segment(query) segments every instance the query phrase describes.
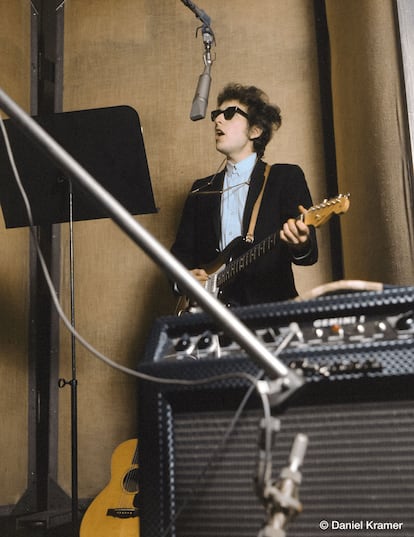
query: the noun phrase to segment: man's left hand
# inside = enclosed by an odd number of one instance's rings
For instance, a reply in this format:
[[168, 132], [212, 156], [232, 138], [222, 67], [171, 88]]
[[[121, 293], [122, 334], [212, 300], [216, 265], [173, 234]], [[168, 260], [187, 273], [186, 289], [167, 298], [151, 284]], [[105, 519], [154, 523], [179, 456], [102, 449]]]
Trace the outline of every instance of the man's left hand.
[[[299, 219], [290, 218], [286, 221], [283, 226], [280, 232], [280, 238], [289, 245], [295, 247], [299, 249], [303, 247], [309, 240], [310, 232], [309, 227], [303, 222]], [[301, 214], [306, 214], [306, 210], [303, 206], [299, 206], [299, 210]]]

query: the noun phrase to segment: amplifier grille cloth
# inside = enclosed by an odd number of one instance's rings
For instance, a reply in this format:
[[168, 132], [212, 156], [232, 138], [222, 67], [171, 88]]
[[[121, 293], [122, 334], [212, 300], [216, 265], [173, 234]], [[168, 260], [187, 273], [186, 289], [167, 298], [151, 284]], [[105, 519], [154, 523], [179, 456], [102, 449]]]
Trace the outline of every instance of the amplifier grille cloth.
[[[287, 535], [294, 537], [353, 535], [376, 537], [395, 535], [407, 537], [414, 535], [414, 401], [382, 401], [322, 406], [291, 407], [281, 416], [282, 427], [276, 438], [273, 462], [273, 479], [277, 478], [282, 467], [287, 465], [292, 441], [298, 432], [309, 435], [309, 444], [302, 470], [303, 479], [299, 490], [304, 512], [287, 525]], [[218, 412], [176, 413], [174, 417], [174, 465], [171, 491], [173, 504], [177, 512], [186, 497], [191, 498], [177, 519], [175, 537], [252, 537], [257, 535], [266, 514], [253, 489], [253, 477], [256, 472], [258, 428], [261, 412], [255, 409], [244, 412], [225, 449], [221, 451], [198, 484], [193, 484], [220, 442], [234, 414], [226, 410]], [[330, 528], [322, 533], [318, 523], [323, 520], [344, 522], [372, 520], [376, 522], [403, 522], [402, 529], [398, 531], [380, 530], [340, 531]]]

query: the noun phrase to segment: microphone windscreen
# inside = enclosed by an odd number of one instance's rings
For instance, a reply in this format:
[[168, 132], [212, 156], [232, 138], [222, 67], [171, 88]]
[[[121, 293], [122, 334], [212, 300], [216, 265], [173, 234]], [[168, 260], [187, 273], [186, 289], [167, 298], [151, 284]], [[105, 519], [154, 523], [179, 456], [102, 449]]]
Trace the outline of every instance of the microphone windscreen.
[[208, 72], [205, 72], [201, 75], [200, 75], [197, 87], [193, 101], [191, 110], [190, 114], [190, 118], [193, 122], [204, 118], [206, 114], [208, 103], [209, 93], [211, 81], [211, 77]]

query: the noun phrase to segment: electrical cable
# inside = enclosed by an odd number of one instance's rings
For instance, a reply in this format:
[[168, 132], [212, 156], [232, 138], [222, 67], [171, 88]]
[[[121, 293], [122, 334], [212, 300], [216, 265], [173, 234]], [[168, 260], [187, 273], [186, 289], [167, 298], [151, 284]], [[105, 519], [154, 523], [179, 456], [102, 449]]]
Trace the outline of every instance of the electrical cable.
[[[242, 413], [255, 387], [252, 383], [244, 396], [226, 430], [221, 440], [212, 451], [207, 461], [201, 471], [195, 479], [189, 491], [183, 500], [179, 508], [170, 521], [168, 525], [163, 532], [161, 537], [167, 537], [170, 533], [174, 525], [184, 511], [200, 490], [200, 486], [204, 480], [209, 469], [217, 457], [224, 449], [239, 420]], [[270, 405], [267, 397], [260, 393], [262, 402], [265, 419], [270, 412]], [[258, 380], [263, 376], [264, 372], [262, 370], [257, 373], [256, 379]]]

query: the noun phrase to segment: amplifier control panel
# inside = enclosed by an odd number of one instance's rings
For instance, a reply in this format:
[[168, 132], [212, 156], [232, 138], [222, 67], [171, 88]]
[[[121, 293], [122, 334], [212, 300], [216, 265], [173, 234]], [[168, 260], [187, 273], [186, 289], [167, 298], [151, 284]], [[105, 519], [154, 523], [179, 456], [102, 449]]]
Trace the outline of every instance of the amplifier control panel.
[[[284, 353], [305, 355], [324, 348], [325, 352], [331, 349], [339, 349], [352, 346], [383, 346], [392, 342], [414, 342], [414, 312], [410, 311], [399, 315], [379, 317], [368, 317], [364, 315], [353, 315], [318, 318], [308, 322], [296, 323], [297, 328]], [[229, 358], [242, 355], [244, 351], [230, 336], [222, 331], [209, 328], [205, 330], [183, 330], [182, 334], [164, 337], [157, 354], [157, 360], [200, 360], [208, 358]], [[262, 323], [267, 325], [249, 329], [272, 352], [276, 352], [279, 346], [291, 330], [290, 324]]]
[[[234, 308], [232, 312], [272, 354], [289, 367], [300, 371], [313, 382], [329, 376], [329, 380], [368, 377], [385, 377], [414, 375], [414, 287], [384, 286], [383, 291], [367, 291], [333, 294], [306, 301], [291, 301]], [[191, 376], [192, 362], [200, 364], [197, 368], [201, 375], [204, 370], [214, 372], [218, 361], [226, 362], [219, 366], [231, 372], [243, 369], [247, 363], [254, 369], [259, 366], [240, 345], [234, 335], [220, 326], [205, 312], [160, 318], [156, 321], [147, 344], [144, 362], [164, 364], [163, 375], [174, 375], [175, 367], [174, 362], [186, 362], [185, 370]]]

